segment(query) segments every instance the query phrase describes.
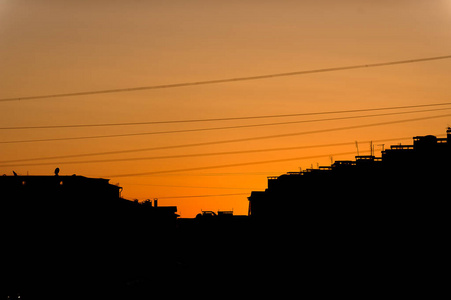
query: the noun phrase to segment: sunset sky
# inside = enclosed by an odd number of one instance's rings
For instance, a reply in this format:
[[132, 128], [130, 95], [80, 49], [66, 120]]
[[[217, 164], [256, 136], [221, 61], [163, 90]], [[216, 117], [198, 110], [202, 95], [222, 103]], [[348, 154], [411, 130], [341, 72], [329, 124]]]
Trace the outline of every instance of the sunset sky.
[[[137, 91], [0, 102], [0, 174], [12, 175], [12, 170], [21, 175], [52, 175], [56, 166], [61, 169], [60, 175], [78, 175], [107, 178], [123, 187], [122, 197], [141, 200], [159, 198], [160, 205], [176, 205], [182, 217], [193, 217], [202, 210], [234, 210], [234, 214], [247, 214], [248, 204], [247, 198], [253, 190], [265, 190], [268, 177], [307, 168], [327, 165], [336, 160], [354, 159], [358, 140], [361, 155], [370, 150], [369, 141], [374, 141], [376, 155], [380, 155], [381, 144], [411, 143], [412, 136], [431, 134], [443, 135], [451, 124], [451, 58], [425, 62], [254, 80]], [[0, 99], [130, 88], [253, 76], [388, 62], [451, 55], [451, 0], [390, 0], [368, 1], [359, 0], [265, 1], [206, 1], [0, 0]], [[119, 125], [125, 123], [240, 118], [438, 104], [444, 105], [401, 109], [284, 117], [131, 125]], [[13, 129], [9, 127], [69, 125], [87, 125], [92, 124], [117, 124], [113, 126]], [[128, 134], [145, 133], [140, 135], [51, 141], [28, 141], [32, 140]], [[343, 127], [390, 122], [431, 116], [424, 120], [338, 130]], [[267, 126], [215, 129], [220, 128], [283, 122], [293, 123]], [[376, 114], [371, 117], [336, 120], [317, 120]], [[55, 159], [18, 161], [55, 156], [69, 156]], [[204, 129], [190, 132], [155, 133], [156, 132]], [[93, 156], [69, 157], [82, 154], [100, 154]], [[254, 139], [277, 135], [288, 136]]]

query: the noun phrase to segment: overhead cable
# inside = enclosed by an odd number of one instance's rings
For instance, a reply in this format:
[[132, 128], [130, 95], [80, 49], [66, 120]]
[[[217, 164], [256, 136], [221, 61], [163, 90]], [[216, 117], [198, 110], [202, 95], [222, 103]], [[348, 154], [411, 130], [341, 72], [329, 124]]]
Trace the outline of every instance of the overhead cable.
[[[290, 147], [267, 148], [233, 151], [214, 152], [204, 153], [182, 154], [159, 156], [150, 156], [142, 157], [122, 158], [108, 159], [64, 161], [29, 163], [30, 159], [20, 162], [15, 161], [15, 163], [10, 163], [13, 161], [4, 161], [0, 163], [4, 163], [0, 167], [34, 166], [54, 165], [77, 164], [102, 163], [132, 161], [155, 160], [168, 159], [189, 158], [196, 157], [217, 156], [232, 155], [256, 153], [284, 151], [319, 148], [334, 147], [354, 145], [355, 141], [351, 142], [335, 143], [313, 145], [296, 146]], [[411, 139], [411, 137], [399, 137], [397, 138], [375, 140], [371, 140], [375, 143], [378, 142], [397, 141]], [[359, 143], [369, 143], [370, 141], [359, 141]], [[39, 158], [34, 158], [33, 161], [42, 160]]]
[[371, 108], [348, 110], [339, 110], [331, 111], [313, 112], [286, 114], [264, 115], [252, 116], [234, 117], [218, 118], [196, 119], [175, 120], [157, 121], [135, 122], [110, 123], [92, 124], [78, 124], [54, 125], [19, 126], [0, 127], [0, 130], [16, 130], [39, 129], [48, 129], [71, 128], [97, 127], [120, 126], [150, 125], [163, 124], [191, 123], [204, 122], [228, 121], [247, 120], [255, 119], [278, 118], [308, 116], [321, 115], [350, 113], [365, 112], [387, 110], [407, 109], [414, 108], [440, 106], [444, 106], [451, 105], [451, 102], [441, 102], [443, 103], [425, 104], [402, 106], [393, 106], [387, 107]]
[[[107, 177], [126, 177], [170, 173], [176, 172], [195, 171], [200, 170], [242, 166], [252, 165], [266, 163], [271, 163], [289, 161], [300, 159], [307, 159], [316, 158], [316, 156], [312, 157], [290, 158], [283, 159], [253, 162], [232, 164], [211, 166], [205, 167], [201, 167], [182, 169], [160, 171], [122, 174], [111, 175]], [[422, 120], [434, 118], [434, 117], [423, 117], [425, 118], [420, 118], [377, 123], [368, 124], [335, 128], [324, 130], [317, 130], [308, 132], [287, 134], [282, 135], [253, 138], [253, 140], [258, 139], [280, 137], [285, 137], [297, 135], [323, 132], [344, 130], [376, 126], [399, 123]], [[347, 152], [345, 153], [329, 154], [317, 157], [321, 157], [333, 155], [335, 156], [342, 155], [346, 155], [356, 153], [354, 152]], [[451, 114], [446, 115], [436, 116], [435, 117], [447, 117], [451, 116]]]
[[444, 56], [440, 56], [387, 62], [367, 64], [347, 66], [298, 71], [282, 73], [278, 73], [243, 77], [209, 80], [192, 82], [176, 83], [172, 84], [156, 85], [115, 89], [66, 93], [19, 97], [5, 98], [0, 98], [0, 102], [46, 99], [54, 98], [82, 96], [126, 92], [159, 89], [177, 88], [182, 87], [205, 85], [245, 81], [267, 79], [281, 77], [294, 76], [318, 73], [339, 71], [357, 69], [370, 68], [406, 64], [430, 61], [447, 59], [451, 58], [451, 54]]
[[30, 143], [33, 142], [51, 142], [56, 141], [79, 140], [89, 139], [110, 138], [125, 137], [149, 135], [169, 134], [206, 131], [223, 130], [233, 129], [248, 128], [283, 125], [294, 124], [330, 121], [354, 119], [362, 118], [375, 117], [396, 115], [417, 113], [448, 110], [451, 108], [437, 108], [433, 109], [412, 111], [400, 112], [386, 113], [367, 115], [350, 116], [342, 117], [318, 119], [294, 121], [271, 123], [264, 123], [245, 125], [241, 125], [217, 127], [211, 127], [192, 129], [175, 130], [150, 132], [130, 133], [119, 134], [103, 135], [71, 137], [54, 138], [38, 139], [22, 140], [0, 141], [0, 144]]
[[166, 196], [158, 197], [158, 199], [174, 199], [191, 198], [196, 198], [213, 197], [217, 197], [232, 196], [245, 195], [249, 195], [249, 193], [230, 193], [228, 194], [219, 194], [201, 195], [194, 195], [176, 196]]
[[239, 163], [218, 165], [198, 167], [179, 169], [168, 170], [156, 171], [144, 172], [124, 174], [117, 174], [107, 175], [103, 177], [109, 178], [128, 177], [157, 175], [161, 174], [194, 171], [204, 170], [225, 168], [246, 166], [263, 164], [284, 162], [291, 161], [309, 159], [327, 157], [333, 156], [348, 155], [355, 154], [355, 151], [351, 152], [347, 152], [319, 155], [309, 156], [295, 157], [280, 159], [268, 160], [258, 161]]
[[[386, 125], [395, 124], [418, 121], [432, 119], [447, 117], [451, 117], [451, 114], [447, 114], [443, 115], [438, 115], [426, 117], [408, 119], [392, 121], [364, 124], [351, 126], [337, 127], [332, 128], [309, 131], [298, 132], [285, 134], [274, 135], [254, 137], [234, 139], [206, 142], [176, 145], [152, 147], [136, 149], [121, 150], [79, 154], [45, 157], [39, 158], [39, 160], [56, 159], [61, 159], [79, 157], [97, 156], [104, 155], [120, 154], [142, 152], [147, 151], [162, 150], [202, 146], [222, 144], [242, 142], [267, 139], [288, 137], [295, 136], [329, 132], [353, 129]], [[25, 159], [4, 161], [0, 161], [0, 163], [8, 163], [22, 161], [30, 161], [37, 160], [33, 158], [31, 159]]]

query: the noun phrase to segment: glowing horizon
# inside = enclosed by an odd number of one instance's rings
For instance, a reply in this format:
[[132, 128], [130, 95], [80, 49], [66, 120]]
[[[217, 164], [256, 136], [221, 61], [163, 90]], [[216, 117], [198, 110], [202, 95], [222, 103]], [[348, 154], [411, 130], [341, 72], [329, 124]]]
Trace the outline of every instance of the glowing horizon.
[[[159, 205], [176, 205], [182, 217], [193, 217], [202, 210], [234, 210], [235, 214], [247, 214], [249, 192], [266, 188], [266, 177], [313, 167], [330, 165], [331, 160], [353, 159], [356, 154], [355, 141], [360, 141], [360, 152], [370, 149], [367, 141], [389, 140], [375, 143], [376, 153], [394, 143], [409, 144], [415, 135], [443, 135], [450, 122], [446, 111], [431, 111], [443, 107], [407, 108], [398, 111], [432, 110], [402, 115], [382, 115], [365, 118], [340, 118], [317, 122], [310, 122], [320, 117], [314, 115], [294, 116], [273, 120], [243, 119], [197, 123], [162, 123], [170, 120], [221, 119], [254, 116], [282, 115], [388, 107], [427, 105], [447, 102], [451, 91], [448, 78], [451, 60], [444, 59], [417, 63], [260, 79], [159, 89], [136, 90], [125, 93], [103, 93], [26, 101], [5, 101], [0, 103], [3, 112], [0, 127], [28, 127], [77, 124], [149, 123], [127, 126], [0, 130], [0, 142], [59, 139], [55, 141], [0, 144], [1, 161], [27, 160], [32, 158], [115, 152], [107, 155], [29, 161], [20, 166], [0, 162], [0, 174], [52, 175], [55, 168], [60, 167], [62, 176], [75, 174], [90, 177], [127, 174], [145, 174], [140, 176], [110, 177], [110, 183], [119, 183], [123, 188], [122, 197], [132, 200], [160, 198]], [[369, 3], [354, 0], [340, 1], [255, 1], [218, 3], [209, 1], [186, 1], [129, 3], [97, 1], [30, 2], [18, 1], [0, 3], [0, 60], [3, 68], [0, 74], [0, 99], [62, 94], [80, 91], [98, 91], [237, 78], [387, 62], [449, 55], [451, 51], [451, 21], [448, 1], [380, 1]], [[112, 135], [117, 137], [70, 140], [66, 138]], [[365, 113], [338, 113], [336, 117], [353, 117]], [[202, 130], [209, 127], [235, 127], [221, 130]], [[253, 126], [272, 122], [287, 123], [271, 126]], [[213, 141], [242, 140], [241, 142], [213, 143]], [[380, 126], [360, 126], [375, 123], [388, 123]], [[412, 122], [395, 123], [407, 119], [420, 119]], [[174, 132], [162, 134], [136, 134], [153, 132]], [[199, 144], [191, 147], [171, 147], [190, 144]], [[351, 129], [334, 131], [330, 129], [347, 127]], [[265, 136], [281, 136], [277, 138], [257, 139]], [[111, 160], [87, 163], [86, 160]], [[130, 149], [154, 149], [131, 152]], [[311, 145], [329, 145], [316, 148]]]

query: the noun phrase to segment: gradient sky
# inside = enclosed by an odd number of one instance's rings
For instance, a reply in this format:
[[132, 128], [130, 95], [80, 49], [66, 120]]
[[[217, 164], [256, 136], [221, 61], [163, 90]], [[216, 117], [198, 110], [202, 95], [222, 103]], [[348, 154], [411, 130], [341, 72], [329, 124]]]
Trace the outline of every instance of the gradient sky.
[[[439, 56], [451, 55], [451, 0], [430, 0], [364, 1], [360, 0], [264, 1], [88, 1], [0, 0], [0, 98], [7, 98], [134, 87], [239, 77]], [[449, 102], [451, 91], [451, 59], [429, 62], [221, 84], [84, 96], [4, 102], [0, 103], [0, 127], [135, 122], [237, 117], [429, 104]], [[79, 175], [108, 178], [124, 187], [123, 196], [128, 199], [160, 198], [160, 205], [177, 205], [182, 217], [192, 217], [202, 210], [234, 210], [235, 214], [247, 214], [249, 192], [265, 189], [267, 176], [329, 164], [333, 160], [353, 159], [354, 154], [338, 156], [333, 154], [356, 151], [355, 145], [241, 154], [99, 163], [62, 164], [68, 160], [132, 158], [235, 151], [402, 138], [428, 134], [444, 134], [447, 126], [451, 125], [451, 117], [398, 124], [245, 142], [78, 158], [53, 160], [55, 165], [0, 167], [0, 173], [10, 174], [51, 175], [57, 166], [63, 175]], [[447, 110], [393, 116], [239, 129], [82, 140], [0, 144], [1, 161], [53, 156], [136, 149], [301, 132], [451, 113]], [[0, 130], [0, 141], [161, 131], [301, 120], [308, 118], [293, 118], [218, 122], [84, 128], [14, 130]], [[316, 155], [324, 155], [319, 158], [234, 167], [123, 177], [119, 175], [244, 163]], [[382, 144], [411, 143], [402, 139], [375, 143], [378, 155]], [[360, 151], [369, 150], [369, 143], [360, 142]], [[311, 116], [310, 120], [332, 116]]]

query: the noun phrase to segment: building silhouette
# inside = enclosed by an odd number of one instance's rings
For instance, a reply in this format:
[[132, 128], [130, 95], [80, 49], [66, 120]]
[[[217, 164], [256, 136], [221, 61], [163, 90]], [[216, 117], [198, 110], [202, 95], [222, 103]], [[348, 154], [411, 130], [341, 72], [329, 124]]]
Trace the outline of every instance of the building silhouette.
[[1, 201], [2, 271], [1, 298], [19, 293], [25, 298], [48, 298], [56, 295], [71, 296], [80, 299], [87, 297], [132, 299], [147, 298], [158, 295], [180, 295], [208, 287], [240, 286], [237, 292], [250, 287], [251, 295], [262, 295], [272, 288], [280, 298], [294, 293], [321, 292], [355, 291], [359, 289], [368, 292], [391, 286], [397, 288], [443, 281], [442, 271], [447, 270], [449, 251], [447, 237], [449, 233], [449, 190], [451, 159], [451, 127], [445, 139], [432, 136], [414, 136], [412, 145], [394, 145], [383, 151], [380, 156], [356, 156], [355, 160], [337, 161], [329, 166], [268, 178], [268, 188], [264, 191], [253, 191], [249, 198], [249, 216], [234, 216], [232, 212], [203, 212], [193, 219], [178, 219], [177, 208], [160, 206], [157, 199], [140, 202], [121, 198], [121, 188], [105, 179], [77, 176], [61, 176], [58, 168], [53, 176], [0, 176]]
[[[400, 210], [414, 209], [416, 202], [426, 203], [430, 202], [443, 201], [444, 195], [450, 180], [451, 152], [451, 129], [447, 129], [447, 138], [439, 138], [430, 135], [413, 137], [413, 145], [392, 145], [389, 149], [382, 151], [382, 157], [368, 156], [356, 156], [354, 161], [337, 161], [330, 166], [298, 172], [289, 172], [281, 176], [268, 178], [268, 188], [264, 191], [253, 191], [249, 198], [249, 215], [260, 220], [277, 218], [279, 216], [285, 219], [302, 219], [302, 214], [314, 213], [317, 208], [321, 214], [330, 214], [329, 218], [339, 218], [338, 213], [352, 217], [352, 214], [360, 209], [367, 209], [366, 217], [383, 212], [387, 214]], [[427, 204], [422, 207], [427, 210]]]
[[355, 291], [361, 289], [366, 292], [389, 288], [413, 289], [417, 286], [432, 286], [444, 281], [440, 271], [449, 267], [449, 249], [446, 238], [449, 234], [449, 187], [451, 176], [451, 129], [447, 128], [447, 138], [438, 138], [430, 135], [414, 137], [412, 145], [394, 145], [382, 152], [381, 157], [369, 156], [358, 156], [352, 161], [337, 161], [330, 166], [298, 172], [290, 172], [277, 177], [269, 177], [266, 191], [253, 191], [249, 197], [250, 215], [254, 227], [251, 262], [252, 267], [263, 272], [269, 265], [277, 274], [282, 273], [285, 267], [299, 271], [299, 276], [309, 289], [320, 290], [330, 286], [337, 290]]
[[173, 267], [173, 246], [176, 227], [177, 207], [158, 206], [157, 200], [140, 203], [123, 199], [121, 195], [121, 187], [109, 183], [109, 179], [91, 178], [80, 176], [61, 176], [57, 170], [54, 176], [0, 176], [0, 187], [2, 194], [0, 205], [2, 242], [2, 270], [5, 278], [1, 286], [0, 297], [12, 296], [19, 292], [23, 297], [40, 299], [52, 297], [60, 293], [66, 296], [71, 295], [107, 298], [125, 290], [127, 282], [137, 280], [142, 277], [149, 278], [158, 278]]

